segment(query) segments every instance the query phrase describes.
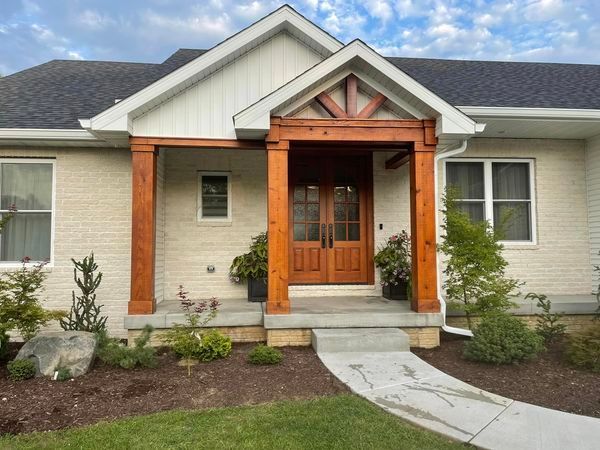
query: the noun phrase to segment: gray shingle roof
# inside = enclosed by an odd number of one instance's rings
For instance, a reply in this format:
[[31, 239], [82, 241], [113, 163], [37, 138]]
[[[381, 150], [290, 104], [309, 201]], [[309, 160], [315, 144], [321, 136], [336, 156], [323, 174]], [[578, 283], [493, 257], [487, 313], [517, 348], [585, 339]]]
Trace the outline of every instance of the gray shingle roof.
[[[115, 99], [124, 99], [204, 53], [206, 50], [180, 49], [161, 64], [89, 61], [73, 61], [55, 60], [0, 79], [0, 128], [33, 128], [80, 129], [78, 119], [92, 117], [114, 104]], [[600, 65], [442, 60], [392, 57], [388, 60], [451, 104], [458, 106], [542, 107], [589, 109], [600, 109]]]
[[81, 128], [78, 119], [92, 117], [114, 104], [116, 99], [124, 99], [169, 73], [203, 53], [202, 49], [191, 53], [180, 49], [161, 64], [89, 61], [55, 60], [14, 74], [0, 79], [0, 128], [29, 128], [74, 129]]
[[426, 59], [406, 58], [386, 58], [391, 62], [412, 77], [454, 106], [526, 107], [590, 109], [600, 109], [600, 65], [576, 64], [507, 62]]

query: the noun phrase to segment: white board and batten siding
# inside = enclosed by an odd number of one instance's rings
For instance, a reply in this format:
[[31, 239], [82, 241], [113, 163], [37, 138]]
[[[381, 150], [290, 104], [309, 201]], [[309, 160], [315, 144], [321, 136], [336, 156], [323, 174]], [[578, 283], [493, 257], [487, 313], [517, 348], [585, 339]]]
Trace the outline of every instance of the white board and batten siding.
[[149, 111], [133, 120], [133, 135], [140, 136], [216, 138], [227, 138], [232, 139], [236, 137], [232, 118], [235, 113], [247, 107], [315, 65], [324, 58], [306, 45], [283, 31], [237, 58], [229, 64]]
[[[588, 218], [590, 234], [591, 260], [593, 265], [600, 265], [600, 165], [600, 135], [587, 140], [586, 145], [586, 176], [588, 203]], [[597, 288], [595, 282], [593, 288]]]

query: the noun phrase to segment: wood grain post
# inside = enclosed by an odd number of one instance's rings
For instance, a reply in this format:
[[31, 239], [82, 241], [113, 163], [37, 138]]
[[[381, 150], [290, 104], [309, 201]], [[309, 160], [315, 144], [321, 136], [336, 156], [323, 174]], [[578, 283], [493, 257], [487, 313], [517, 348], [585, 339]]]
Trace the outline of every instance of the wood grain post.
[[131, 289], [128, 310], [129, 315], [144, 314], [153, 314], [155, 310], [155, 229], [157, 178], [157, 162], [158, 150], [154, 145], [140, 144], [131, 144], [132, 158], [132, 231], [131, 254]]
[[436, 256], [435, 199], [434, 158], [436, 145], [426, 145], [422, 142], [415, 142], [413, 151], [410, 157], [410, 190], [411, 224], [412, 272], [412, 295], [411, 306], [414, 311], [421, 313], [436, 312], [440, 311], [439, 301], [437, 297], [437, 267]]
[[288, 161], [289, 141], [279, 141], [278, 124], [274, 124], [266, 142], [267, 149], [268, 227], [268, 292], [266, 306], [266, 314], [290, 314], [290, 305], [288, 291], [289, 259], [288, 248], [288, 234], [289, 230], [288, 223]]

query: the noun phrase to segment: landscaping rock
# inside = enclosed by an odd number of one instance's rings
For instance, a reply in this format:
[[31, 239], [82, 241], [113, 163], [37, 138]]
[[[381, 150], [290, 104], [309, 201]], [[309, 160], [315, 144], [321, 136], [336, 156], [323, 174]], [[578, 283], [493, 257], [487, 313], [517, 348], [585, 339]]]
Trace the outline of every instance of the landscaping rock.
[[66, 368], [70, 370], [73, 377], [85, 374], [89, 369], [94, 359], [97, 343], [95, 335], [89, 332], [71, 331], [61, 332], [42, 332], [24, 344], [15, 359], [31, 359], [36, 365], [37, 372], [35, 376], [52, 376], [57, 368]]

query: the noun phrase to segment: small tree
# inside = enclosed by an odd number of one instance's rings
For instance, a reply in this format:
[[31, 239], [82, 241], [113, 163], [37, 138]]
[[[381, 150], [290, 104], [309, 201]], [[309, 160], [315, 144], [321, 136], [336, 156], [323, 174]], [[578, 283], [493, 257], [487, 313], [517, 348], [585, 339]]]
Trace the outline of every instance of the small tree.
[[[70, 260], [74, 263], [74, 280], [77, 286], [81, 290], [81, 295], [76, 296], [75, 291], [72, 291], [72, 306], [68, 317], [60, 320], [61, 327], [65, 330], [69, 330], [84, 331], [96, 333], [106, 329], [107, 316], [100, 316], [103, 305], [96, 305], [96, 290], [100, 285], [102, 278], [102, 272], [96, 273], [98, 266], [95, 262], [93, 252], [81, 261]], [[82, 277], [78, 276], [79, 271]]]
[[559, 322], [564, 314], [551, 312], [551, 302], [545, 294], [528, 293], [524, 298], [536, 301], [537, 307], [541, 308], [542, 312], [536, 314], [537, 319], [536, 330], [537, 333], [544, 338], [545, 342], [549, 343], [555, 340], [566, 332], [566, 325]]
[[43, 308], [39, 299], [39, 293], [43, 288], [46, 275], [43, 269], [46, 263], [39, 263], [30, 268], [29, 263], [29, 258], [24, 258], [21, 269], [11, 272], [1, 273], [0, 278], [0, 330], [17, 330], [26, 341], [35, 335], [41, 327], [52, 320], [60, 319], [65, 315], [64, 311], [57, 311], [47, 310]]
[[456, 191], [448, 189], [443, 199], [445, 220], [442, 226], [443, 234], [439, 250], [449, 258], [444, 272], [446, 278], [443, 286], [450, 304], [464, 310], [469, 328], [473, 329], [472, 316], [495, 312], [505, 311], [514, 305], [510, 300], [521, 283], [517, 280], [509, 278], [504, 274], [508, 263], [502, 255], [503, 246], [498, 241], [499, 235], [487, 221], [473, 222], [467, 214], [458, 208], [456, 201]]

